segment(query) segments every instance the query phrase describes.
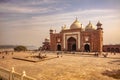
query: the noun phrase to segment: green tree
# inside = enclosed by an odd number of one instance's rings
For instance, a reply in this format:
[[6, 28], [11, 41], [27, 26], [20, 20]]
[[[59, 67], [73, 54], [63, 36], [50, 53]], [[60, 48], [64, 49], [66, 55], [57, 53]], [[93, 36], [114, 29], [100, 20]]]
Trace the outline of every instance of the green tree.
[[24, 46], [18, 46], [14, 48], [14, 51], [26, 51], [28, 49]]

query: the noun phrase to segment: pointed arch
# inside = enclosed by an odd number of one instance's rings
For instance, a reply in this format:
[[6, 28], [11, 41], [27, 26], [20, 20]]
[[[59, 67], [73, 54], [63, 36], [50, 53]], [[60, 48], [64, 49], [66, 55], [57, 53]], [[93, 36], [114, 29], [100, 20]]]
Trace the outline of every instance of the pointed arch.
[[67, 41], [67, 43], [68, 49], [67, 47], [68, 51], [76, 51], [76, 39], [74, 37], [70, 37]]
[[90, 45], [89, 44], [85, 44], [84, 47], [84, 51], [86, 52], [90, 52]]

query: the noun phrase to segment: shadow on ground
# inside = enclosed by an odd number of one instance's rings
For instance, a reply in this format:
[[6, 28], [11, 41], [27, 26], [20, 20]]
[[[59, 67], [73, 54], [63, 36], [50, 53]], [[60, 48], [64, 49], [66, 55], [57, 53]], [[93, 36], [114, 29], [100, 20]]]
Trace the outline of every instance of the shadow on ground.
[[115, 60], [107, 63], [111, 64], [115, 64], [120, 65], [120, 60]]
[[115, 79], [120, 79], [120, 69], [116, 70], [112, 70], [112, 71], [107, 70], [102, 73], [103, 75], [111, 77]]

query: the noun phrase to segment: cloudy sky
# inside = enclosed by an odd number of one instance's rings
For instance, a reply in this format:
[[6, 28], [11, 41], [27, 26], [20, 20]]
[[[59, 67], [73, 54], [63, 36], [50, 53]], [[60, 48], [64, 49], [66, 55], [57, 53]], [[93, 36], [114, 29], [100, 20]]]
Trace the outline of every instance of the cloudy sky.
[[75, 19], [77, 17], [84, 27], [88, 24], [89, 21], [91, 21], [95, 26], [99, 19], [103, 25], [104, 33], [104, 44], [120, 44], [120, 31], [119, 33], [120, 27], [120, 0], [0, 0], [0, 45], [19, 45], [19, 44], [23, 45], [27, 45], [40, 46], [44, 40], [44, 38], [49, 37], [49, 29], [51, 29], [51, 28], [57, 31], [58, 33], [61, 29], [61, 26], [65, 25], [69, 28]]

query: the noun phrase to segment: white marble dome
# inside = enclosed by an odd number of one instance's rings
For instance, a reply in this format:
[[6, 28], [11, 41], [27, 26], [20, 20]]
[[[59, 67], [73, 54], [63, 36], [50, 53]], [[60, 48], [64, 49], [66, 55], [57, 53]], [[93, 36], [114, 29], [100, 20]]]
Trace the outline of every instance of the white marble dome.
[[82, 25], [77, 19], [76, 17], [76, 20], [71, 24], [70, 29], [75, 29], [83, 27], [82, 26]]
[[45, 42], [49, 42], [51, 40], [49, 38], [45, 38]]
[[95, 26], [89, 21], [89, 23], [85, 28], [85, 30], [95, 30]]

